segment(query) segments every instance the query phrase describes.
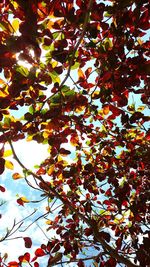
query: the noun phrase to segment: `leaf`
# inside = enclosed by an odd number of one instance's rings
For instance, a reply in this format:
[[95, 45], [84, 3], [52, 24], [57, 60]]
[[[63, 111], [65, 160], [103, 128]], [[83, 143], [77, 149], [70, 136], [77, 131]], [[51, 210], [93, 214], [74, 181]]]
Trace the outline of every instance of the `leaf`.
[[109, 111], [109, 105], [105, 105], [103, 108], [103, 113], [104, 115], [108, 115]]
[[0, 159], [0, 173], [1, 175], [4, 171], [5, 167], [5, 159], [1, 158]]
[[7, 157], [12, 155], [12, 150], [8, 150], [4, 151], [4, 157]]
[[55, 166], [53, 163], [48, 170], [47, 173], [49, 176], [54, 172]]
[[144, 106], [139, 106], [137, 110], [139, 112], [143, 111], [146, 107]]
[[25, 203], [29, 203], [30, 201], [25, 197], [21, 197], [20, 199]]
[[76, 134], [72, 134], [70, 140], [71, 145], [76, 146], [78, 145], [79, 139], [78, 135]]
[[48, 263], [48, 267], [55, 265], [56, 263], [62, 259], [62, 254], [63, 253], [59, 252], [57, 253], [56, 253], [54, 257], [50, 256]]
[[75, 70], [75, 69], [79, 68], [80, 64], [80, 63], [76, 61], [74, 65], [72, 65], [71, 70]]
[[12, 261], [8, 263], [8, 267], [19, 267], [19, 263], [15, 261]]
[[59, 152], [61, 155], [62, 156], [66, 156], [72, 153], [70, 151], [63, 148], [61, 148]]
[[19, 20], [17, 18], [12, 21], [12, 26], [14, 30], [14, 32], [18, 31], [19, 27]]
[[14, 168], [14, 166], [12, 162], [7, 160], [5, 160], [5, 167], [8, 169], [13, 170]]
[[20, 73], [21, 74], [23, 75], [21, 76], [27, 77], [29, 74], [29, 72], [28, 68], [27, 68], [23, 66], [17, 66], [16, 69], [16, 71]]
[[17, 173], [14, 173], [12, 176], [13, 179], [16, 180], [23, 178], [24, 178], [21, 174]]
[[79, 80], [81, 79], [85, 79], [85, 76], [82, 70], [82, 69], [79, 68], [78, 70], [78, 74]]
[[39, 263], [38, 262], [34, 262], [34, 267], [39, 267]]
[[2, 186], [0, 184], [0, 190], [1, 192], [5, 192], [7, 190]]
[[25, 263], [30, 261], [30, 254], [28, 253], [26, 253], [22, 256], [21, 256], [18, 258], [21, 263], [23, 263], [21, 262]]
[[58, 73], [54, 71], [49, 74], [51, 76], [53, 84], [54, 83], [60, 83], [60, 78], [58, 74], [56, 74]]
[[32, 241], [30, 237], [25, 237], [23, 238], [24, 240], [26, 249], [27, 248], [31, 248], [32, 246]]
[[46, 255], [46, 254], [43, 249], [39, 248], [37, 249], [36, 249], [35, 253], [36, 257], [42, 257], [42, 256]]

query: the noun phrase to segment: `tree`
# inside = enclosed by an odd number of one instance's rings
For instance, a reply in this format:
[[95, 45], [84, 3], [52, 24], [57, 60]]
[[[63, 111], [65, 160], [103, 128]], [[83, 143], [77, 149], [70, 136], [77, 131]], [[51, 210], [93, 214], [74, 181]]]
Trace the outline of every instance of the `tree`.
[[[124, 266], [133, 267], [140, 266], [145, 267], [149, 265], [150, 259], [149, 239], [150, 235], [149, 214], [149, 203], [150, 182], [148, 178], [149, 168], [149, 146], [150, 134], [148, 130], [149, 85], [149, 65], [148, 60], [150, 43], [147, 39], [149, 27], [149, 4], [147, 0], [104, 1], [92, 0], [31, 0], [7, 0], [0, 3], [1, 14], [0, 29], [0, 68], [1, 72], [0, 111], [0, 141], [1, 145], [0, 154], [0, 175], [4, 173], [5, 169], [13, 169], [13, 162], [5, 158], [11, 154], [22, 169], [22, 174], [12, 172], [13, 179], [25, 182], [28, 189], [32, 188], [38, 195], [37, 202], [45, 201], [46, 210], [37, 219], [44, 219], [49, 225], [47, 230], [48, 242], [40, 244], [40, 240], [33, 256], [30, 252], [21, 253], [17, 260], [6, 260], [7, 255], [0, 255], [1, 266], [15, 267], [24, 266], [39, 266], [38, 260], [47, 256], [47, 266], [67, 266], [72, 263], [76, 266]], [[48, 157], [32, 170], [28, 168], [18, 156], [13, 145], [21, 140], [28, 140], [47, 145], [49, 153]], [[8, 229], [6, 234], [0, 241], [7, 243], [13, 232], [19, 230], [24, 221], [14, 222], [13, 229]], [[26, 229], [26, 237], [22, 237], [27, 249], [32, 248], [32, 236], [28, 236]], [[25, 197], [18, 197], [16, 204], [21, 206], [28, 205], [28, 193]], [[1, 185], [0, 189], [5, 195], [5, 187]], [[37, 201], [30, 201], [33, 206]], [[52, 213], [53, 219], [48, 218]], [[19, 120], [17, 114], [21, 114]], [[53, 205], [56, 205], [53, 213]], [[10, 149], [5, 148], [9, 145]]]

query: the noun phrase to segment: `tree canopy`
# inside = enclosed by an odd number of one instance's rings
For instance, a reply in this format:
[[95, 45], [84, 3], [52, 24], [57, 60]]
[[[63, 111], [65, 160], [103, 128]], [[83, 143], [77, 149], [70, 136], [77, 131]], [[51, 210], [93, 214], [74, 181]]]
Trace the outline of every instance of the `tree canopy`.
[[[149, 52], [150, 44], [148, 40], [149, 30], [149, 0], [112, 0], [108, 1], [96, 0], [2, 0], [0, 4], [0, 107], [0, 176], [4, 177], [9, 170], [9, 179], [26, 189], [25, 196], [17, 195], [16, 204], [20, 209], [25, 209], [29, 204], [32, 209], [32, 213], [21, 221], [14, 220], [12, 228], [5, 229], [0, 234], [0, 245], [4, 242], [9, 243], [11, 239], [16, 238], [16, 248], [18, 237], [24, 242], [25, 252], [20, 251], [18, 258], [9, 259], [9, 251], [0, 254], [0, 267], [43, 266], [42, 260], [45, 266], [78, 266], [113, 267], [117, 266], [144, 267], [149, 266], [150, 260], [150, 250], [149, 246], [150, 234], [150, 210], [149, 148], [150, 133], [148, 129], [149, 87]], [[38, 144], [35, 153], [40, 154], [39, 144], [46, 147], [48, 155], [41, 163], [29, 168], [15, 150], [15, 143], [22, 141]], [[34, 232], [32, 237], [28, 235], [29, 226], [41, 220], [47, 227], [46, 231], [41, 229], [47, 238], [46, 242], [37, 241], [32, 252]], [[3, 178], [0, 183], [1, 199], [2, 199], [10, 185]], [[28, 216], [31, 222], [23, 236], [20, 230]], [[41, 209], [38, 219], [33, 219], [34, 207]], [[14, 164], [20, 167], [19, 171], [14, 171]], [[12, 191], [17, 194], [15, 186]], [[2, 211], [0, 222], [4, 215]], [[29, 195], [31, 189], [33, 193]], [[3, 200], [1, 205], [3, 209]]]

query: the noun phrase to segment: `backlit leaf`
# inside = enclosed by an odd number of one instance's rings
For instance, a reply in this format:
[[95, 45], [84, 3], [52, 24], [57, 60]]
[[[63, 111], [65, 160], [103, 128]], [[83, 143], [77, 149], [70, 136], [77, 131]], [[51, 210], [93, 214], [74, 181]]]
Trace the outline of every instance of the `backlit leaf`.
[[13, 170], [14, 168], [14, 166], [12, 162], [7, 160], [5, 160], [5, 167], [8, 169]]
[[45, 253], [43, 249], [39, 248], [37, 250], [36, 248], [35, 254], [37, 257], [41, 257], [45, 255]]
[[22, 175], [18, 173], [14, 173], [12, 176], [13, 179], [16, 180], [23, 178], [23, 176]]
[[12, 155], [12, 150], [5, 150], [4, 153], [4, 157], [7, 157]]
[[25, 203], [29, 203], [30, 201], [25, 197], [21, 197], [20, 199]]
[[108, 115], [109, 111], [109, 105], [105, 105], [103, 108], [103, 113], [104, 115]]
[[55, 165], [53, 163], [48, 170], [47, 173], [49, 175], [51, 175], [52, 174], [55, 168]]
[[82, 69], [79, 68], [78, 71], [78, 75], [79, 79], [85, 79], [85, 76], [82, 70]]
[[19, 28], [19, 20], [17, 18], [12, 21], [12, 26], [14, 30], [15, 33]]

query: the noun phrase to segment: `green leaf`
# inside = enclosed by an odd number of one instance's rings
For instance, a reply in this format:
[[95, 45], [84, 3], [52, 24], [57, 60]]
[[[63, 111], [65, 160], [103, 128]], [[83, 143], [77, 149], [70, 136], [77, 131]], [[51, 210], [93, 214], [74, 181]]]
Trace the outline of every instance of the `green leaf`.
[[75, 70], [75, 69], [79, 68], [80, 64], [79, 62], [75, 62], [75, 63], [71, 68], [71, 70]]
[[53, 35], [53, 39], [57, 39], [60, 34], [60, 32], [55, 32], [51, 35]]
[[33, 115], [34, 114], [34, 110], [35, 111], [33, 106], [30, 106], [29, 109], [29, 113]]
[[28, 68], [21, 66], [17, 66], [16, 69], [16, 71], [23, 75], [25, 77], [27, 77], [29, 74]]
[[52, 82], [54, 83], [58, 82], [56, 83], [60, 83], [60, 79], [58, 73], [54, 71], [50, 73], [51, 79], [52, 77]]
[[52, 96], [50, 100], [52, 102], [50, 103], [56, 104], [60, 102], [61, 94], [59, 93], [55, 94], [57, 95]]

